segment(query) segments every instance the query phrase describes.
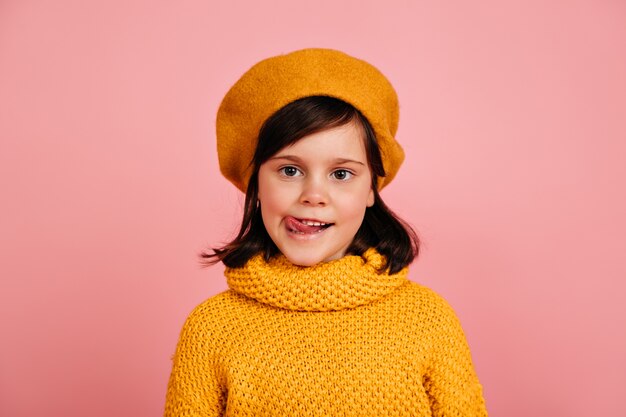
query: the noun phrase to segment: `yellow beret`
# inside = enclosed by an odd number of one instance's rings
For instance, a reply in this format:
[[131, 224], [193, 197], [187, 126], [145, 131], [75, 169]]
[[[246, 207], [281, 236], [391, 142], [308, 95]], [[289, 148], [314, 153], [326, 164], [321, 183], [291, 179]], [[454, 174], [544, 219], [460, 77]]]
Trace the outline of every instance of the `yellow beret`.
[[381, 189], [394, 178], [404, 158], [404, 152], [394, 138], [397, 130], [399, 114], [397, 94], [385, 76], [371, 64], [336, 50], [316, 48], [311, 48], [269, 58], [258, 63], [248, 70], [228, 91], [218, 110], [216, 124], [218, 158], [222, 174], [238, 188], [245, 193], [252, 171], [251, 162], [255, 151], [259, 132], [264, 122], [279, 109], [296, 100], [310, 96], [330, 96], [351, 104], [365, 116], [374, 129], [381, 153], [386, 176], [379, 179], [378, 188]]

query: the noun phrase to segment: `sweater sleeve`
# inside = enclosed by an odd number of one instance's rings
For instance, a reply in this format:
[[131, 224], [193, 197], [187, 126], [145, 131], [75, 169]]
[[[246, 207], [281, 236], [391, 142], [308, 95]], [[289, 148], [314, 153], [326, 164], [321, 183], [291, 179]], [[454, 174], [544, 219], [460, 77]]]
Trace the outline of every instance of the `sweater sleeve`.
[[431, 341], [432, 355], [424, 380], [424, 385], [428, 394], [434, 417], [486, 417], [487, 413], [481, 385], [474, 370], [469, 348], [459, 320], [450, 305], [442, 298], [433, 292], [434, 301], [428, 308], [428, 320], [433, 324]]
[[210, 417], [223, 415], [226, 404], [226, 391], [218, 363], [215, 346], [215, 336], [209, 329], [203, 305], [199, 305], [190, 315], [183, 326], [172, 361], [172, 369], [167, 387], [164, 417]]

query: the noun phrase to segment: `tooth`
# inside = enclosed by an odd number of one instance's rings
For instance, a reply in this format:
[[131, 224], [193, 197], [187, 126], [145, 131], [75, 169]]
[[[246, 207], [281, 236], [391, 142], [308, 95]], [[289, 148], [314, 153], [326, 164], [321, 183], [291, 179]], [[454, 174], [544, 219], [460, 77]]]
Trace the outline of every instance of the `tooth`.
[[327, 225], [327, 223], [321, 222], [310, 221], [306, 220], [302, 220], [301, 223], [302, 223], [309, 226], [323, 226]]

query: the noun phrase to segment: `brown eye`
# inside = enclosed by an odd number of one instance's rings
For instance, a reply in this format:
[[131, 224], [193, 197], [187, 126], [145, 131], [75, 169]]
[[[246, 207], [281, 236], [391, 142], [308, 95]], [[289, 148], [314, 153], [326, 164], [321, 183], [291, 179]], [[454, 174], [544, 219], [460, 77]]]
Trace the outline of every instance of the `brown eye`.
[[279, 172], [283, 175], [288, 177], [292, 177], [298, 175], [299, 171], [298, 168], [291, 166], [287, 166], [280, 168]]
[[349, 171], [342, 169], [334, 171], [332, 175], [338, 180], [346, 180], [350, 178], [353, 174]]

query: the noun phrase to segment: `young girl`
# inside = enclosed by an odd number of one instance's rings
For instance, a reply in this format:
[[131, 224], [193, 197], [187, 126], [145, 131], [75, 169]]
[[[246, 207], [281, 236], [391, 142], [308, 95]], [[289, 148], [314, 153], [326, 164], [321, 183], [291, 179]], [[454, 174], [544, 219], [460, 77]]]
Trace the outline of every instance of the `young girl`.
[[451, 307], [431, 290], [407, 279], [408, 266], [418, 254], [419, 242], [416, 234], [383, 203], [378, 191], [393, 179], [405, 156], [394, 137], [398, 121], [397, 95], [387, 79], [370, 64], [337, 51], [324, 49], [307, 49], [263, 60], [245, 73], [226, 95], [217, 114], [217, 144], [221, 173], [247, 195], [240, 233], [230, 244], [201, 255], [207, 264], [223, 261], [229, 290], [208, 299], [193, 310], [184, 325], [175, 354], [166, 397], [165, 416], [487, 416], [481, 389], [461, 326]]

